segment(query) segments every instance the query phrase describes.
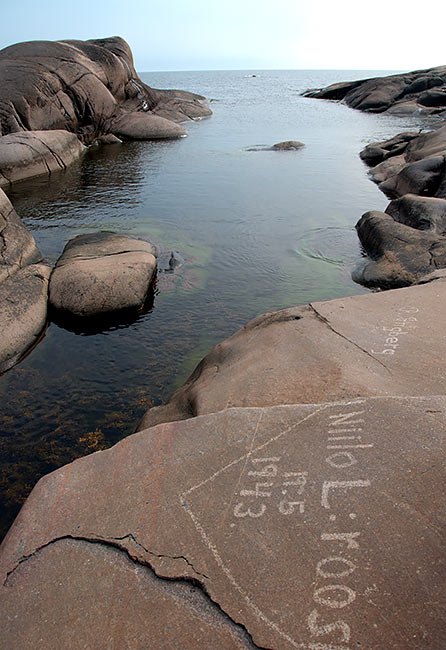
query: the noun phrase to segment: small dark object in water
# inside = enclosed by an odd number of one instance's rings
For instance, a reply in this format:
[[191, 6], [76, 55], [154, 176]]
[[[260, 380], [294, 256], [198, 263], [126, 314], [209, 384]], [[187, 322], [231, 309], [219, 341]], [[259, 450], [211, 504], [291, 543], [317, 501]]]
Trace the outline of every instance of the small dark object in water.
[[274, 150], [296, 150], [301, 148], [305, 146], [303, 142], [297, 141], [285, 141], [273, 145], [272, 148]]

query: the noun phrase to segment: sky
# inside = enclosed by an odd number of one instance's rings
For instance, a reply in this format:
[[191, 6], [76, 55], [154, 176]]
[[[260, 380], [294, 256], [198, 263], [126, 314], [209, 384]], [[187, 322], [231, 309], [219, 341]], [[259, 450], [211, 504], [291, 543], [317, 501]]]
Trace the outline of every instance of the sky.
[[37, 40], [87, 39], [118, 35], [126, 39], [132, 48], [137, 71], [264, 69], [412, 70], [446, 64], [445, 36], [446, 2], [442, 0], [430, 0], [429, 4], [411, 0], [221, 0], [102, 0], [78, 0], [63, 3], [59, 0], [1, 0], [0, 25], [0, 48], [22, 41]]

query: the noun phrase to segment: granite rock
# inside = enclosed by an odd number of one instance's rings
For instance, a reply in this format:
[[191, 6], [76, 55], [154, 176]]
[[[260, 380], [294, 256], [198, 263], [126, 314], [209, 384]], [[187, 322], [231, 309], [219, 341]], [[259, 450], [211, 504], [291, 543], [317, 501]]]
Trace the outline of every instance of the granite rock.
[[18, 270], [0, 284], [0, 302], [1, 306], [0, 315], [0, 373], [12, 367], [31, 349], [37, 344], [45, 329], [47, 321], [47, 302], [49, 277], [51, 272], [50, 267], [43, 264], [32, 264]]
[[150, 243], [114, 233], [100, 232], [78, 236], [68, 242], [51, 275], [49, 293], [49, 299], [52, 310], [60, 317], [79, 319], [100, 317], [106, 315], [140, 311], [143, 307], [156, 272], [156, 260], [153, 247]]
[[386, 111], [397, 113], [398, 109], [405, 114], [409, 112], [416, 113], [422, 111], [426, 114], [433, 114], [443, 111], [446, 104], [446, 65], [438, 67], [382, 77], [370, 78], [348, 82], [337, 83], [321, 89], [312, 89], [305, 92], [305, 96], [314, 98], [343, 101], [350, 107], [360, 110], [379, 113]]
[[446, 339], [443, 333], [443, 320], [446, 316], [446, 284], [438, 281], [423, 286], [313, 303], [259, 316], [229, 338], [216, 346], [198, 365], [184, 385], [174, 393], [165, 405], [148, 410], [139, 425], [139, 430], [164, 422], [184, 419], [233, 407], [269, 406], [281, 404], [310, 403], [374, 395], [427, 395], [438, 392], [446, 374]]
[[56, 171], [63, 170], [82, 155], [86, 148], [74, 134], [63, 130], [54, 130], [52, 131], [26, 131], [14, 133], [0, 137], [0, 187], [4, 187], [14, 182], [44, 174], [50, 174]]
[[155, 114], [136, 112], [121, 115], [111, 126], [113, 134], [124, 140], [146, 140], [169, 139], [186, 136], [186, 131], [179, 124]]
[[23, 224], [14, 210], [12, 205], [3, 190], [0, 189], [0, 283], [21, 268], [27, 265], [40, 261], [42, 257], [32, 236]]

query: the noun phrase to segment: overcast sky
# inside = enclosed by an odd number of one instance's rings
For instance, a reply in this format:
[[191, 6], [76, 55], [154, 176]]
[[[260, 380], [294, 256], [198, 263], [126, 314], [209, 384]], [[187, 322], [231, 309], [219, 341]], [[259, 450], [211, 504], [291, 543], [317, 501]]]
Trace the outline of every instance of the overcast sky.
[[137, 71], [162, 70], [267, 69], [315, 69], [409, 70], [446, 64], [445, 35], [446, 1], [432, 0], [428, 3], [404, 0], [145, 0], [75, 0], [69, 3], [57, 0], [3, 0], [0, 15], [0, 47], [27, 40], [55, 40], [67, 38], [85, 39], [119, 35], [128, 41], [134, 54]]

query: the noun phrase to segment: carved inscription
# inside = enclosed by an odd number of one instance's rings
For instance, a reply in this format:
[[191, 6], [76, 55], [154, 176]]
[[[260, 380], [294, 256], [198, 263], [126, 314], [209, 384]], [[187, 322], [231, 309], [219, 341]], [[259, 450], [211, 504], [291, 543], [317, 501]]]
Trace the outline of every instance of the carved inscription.
[[236, 518], [257, 518], [263, 516], [269, 508], [273, 507], [281, 514], [285, 516], [296, 514], [303, 514], [305, 510], [305, 501], [303, 497], [308, 475], [307, 471], [283, 471], [280, 466], [281, 456], [265, 457], [251, 458], [244, 489], [239, 490], [238, 495], [240, 499], [234, 507], [233, 513]]
[[[320, 504], [327, 517], [326, 529], [321, 533], [322, 546], [327, 552], [319, 558], [314, 569], [314, 588], [312, 596], [314, 606], [307, 616], [307, 627], [313, 640], [308, 645], [309, 650], [351, 650], [350, 642], [352, 635], [350, 616], [357, 597], [351, 577], [361, 571], [361, 547], [364, 542], [360, 528], [359, 514], [345, 509], [349, 494], [366, 491], [372, 486], [372, 481], [367, 475], [367, 453], [375, 446], [368, 439], [363, 430], [365, 421], [363, 417], [364, 411], [351, 410], [347, 412], [329, 416], [327, 430], [325, 463], [327, 467], [327, 477], [321, 477], [320, 490]], [[363, 468], [362, 478], [351, 478], [349, 474], [353, 466], [356, 472]], [[343, 505], [339, 508], [339, 502], [341, 495]]]
[[419, 309], [415, 307], [401, 307], [396, 310], [397, 315], [393, 324], [389, 327], [383, 327], [382, 329], [384, 333], [383, 350], [377, 350], [371, 349], [371, 353], [379, 355], [392, 356], [395, 354], [400, 344], [400, 338], [409, 333], [409, 330], [416, 328], [417, 319], [414, 314], [418, 313]]

